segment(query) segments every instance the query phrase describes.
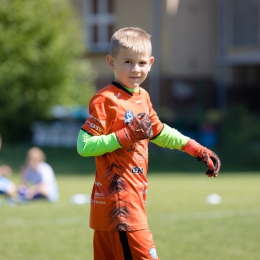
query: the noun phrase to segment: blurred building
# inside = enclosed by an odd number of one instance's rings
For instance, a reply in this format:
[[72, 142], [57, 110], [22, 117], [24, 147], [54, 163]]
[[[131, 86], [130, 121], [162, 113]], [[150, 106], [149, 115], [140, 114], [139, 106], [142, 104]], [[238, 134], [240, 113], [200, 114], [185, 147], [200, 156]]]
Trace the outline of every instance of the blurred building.
[[82, 20], [83, 30], [86, 47], [86, 56], [92, 63], [98, 75], [96, 82], [98, 88], [104, 87], [113, 80], [113, 76], [106, 64], [105, 57], [109, 52], [109, 43], [111, 35], [118, 29], [128, 26], [141, 27], [152, 35], [153, 51], [155, 62], [148, 78], [143, 85], [150, 93], [153, 104], [157, 109], [170, 115], [169, 111], [184, 113], [197, 112], [213, 108], [225, 109], [233, 104], [244, 103], [252, 110], [260, 111], [260, 105], [257, 99], [260, 93], [260, 0], [133, 0], [129, 1], [119, 0], [71, 0]]

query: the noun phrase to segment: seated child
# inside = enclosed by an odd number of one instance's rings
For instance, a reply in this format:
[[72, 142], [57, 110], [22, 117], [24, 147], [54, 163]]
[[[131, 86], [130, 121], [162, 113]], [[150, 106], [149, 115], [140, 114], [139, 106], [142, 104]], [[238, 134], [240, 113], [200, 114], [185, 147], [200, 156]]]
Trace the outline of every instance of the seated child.
[[46, 157], [43, 151], [37, 147], [33, 147], [27, 152], [26, 163], [22, 171], [22, 183], [19, 187], [18, 191], [21, 199], [28, 200], [32, 200], [41, 198], [45, 198], [52, 202], [56, 202], [59, 198], [59, 194], [58, 187], [54, 172], [51, 166], [45, 162]]
[[[12, 174], [12, 170], [10, 166], [5, 164], [0, 166], [0, 194], [4, 194], [7, 198], [7, 202], [13, 202], [16, 194], [17, 188], [16, 190], [16, 185], [9, 179], [5, 176], [8, 176]], [[1, 151], [2, 143], [2, 139], [0, 134], [0, 149]]]

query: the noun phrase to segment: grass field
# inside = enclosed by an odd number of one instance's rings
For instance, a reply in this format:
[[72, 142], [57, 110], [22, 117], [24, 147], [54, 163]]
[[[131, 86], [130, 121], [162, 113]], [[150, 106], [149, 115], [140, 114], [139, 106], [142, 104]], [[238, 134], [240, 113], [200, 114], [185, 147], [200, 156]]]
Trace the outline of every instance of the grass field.
[[[149, 188], [147, 205], [148, 217], [151, 231], [153, 232], [158, 254], [161, 260], [171, 260], [175, 259], [184, 260], [255, 260], [260, 259], [260, 191], [259, 187], [260, 179], [260, 173], [232, 173], [222, 172], [217, 179], [205, 177], [203, 173], [178, 173], [168, 174], [152, 173], [149, 177]], [[72, 195], [78, 193], [90, 193], [94, 175], [70, 174], [57, 174], [61, 197], [56, 204], [45, 202], [35, 202], [23, 205], [11, 206], [6, 205], [3, 200], [0, 209], [0, 232], [1, 236], [0, 255], [0, 260], [47, 260], [54, 259], [61, 260], [92, 260], [92, 231], [88, 226], [89, 204], [81, 205], [70, 204], [69, 200]], [[216, 205], [206, 203], [206, 196], [212, 193], [218, 193], [222, 199], [221, 203]], [[13, 180], [18, 183], [18, 176], [14, 173]]]

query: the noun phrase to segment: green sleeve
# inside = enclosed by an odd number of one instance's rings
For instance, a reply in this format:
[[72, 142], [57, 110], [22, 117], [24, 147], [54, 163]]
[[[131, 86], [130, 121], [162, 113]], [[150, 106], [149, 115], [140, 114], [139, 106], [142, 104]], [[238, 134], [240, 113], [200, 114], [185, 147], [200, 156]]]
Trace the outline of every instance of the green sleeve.
[[157, 145], [162, 147], [165, 148], [165, 147], [171, 149], [179, 149], [179, 150], [187, 143], [190, 138], [182, 134], [175, 129], [165, 124], [164, 125], [163, 129], [159, 135], [152, 139], [150, 141]]
[[110, 135], [93, 136], [86, 132], [81, 129], [78, 135], [77, 144], [77, 150], [80, 155], [84, 157], [97, 156], [99, 156], [109, 152], [112, 152], [117, 149], [121, 147], [117, 140], [115, 133], [109, 134]]

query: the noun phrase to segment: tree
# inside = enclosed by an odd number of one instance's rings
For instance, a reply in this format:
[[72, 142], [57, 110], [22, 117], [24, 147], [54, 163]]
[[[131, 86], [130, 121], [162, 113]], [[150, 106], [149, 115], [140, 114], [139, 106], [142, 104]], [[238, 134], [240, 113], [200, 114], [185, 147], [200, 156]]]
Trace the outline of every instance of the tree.
[[32, 121], [48, 119], [50, 115], [50, 108], [54, 105], [65, 105], [69, 106], [78, 105], [82, 105], [87, 106], [90, 98], [94, 92], [94, 88], [92, 82], [94, 74], [88, 61], [82, 58], [84, 53], [84, 46], [82, 36], [81, 24], [76, 18], [69, 0], [2, 0], [0, 7], [0, 120], [0, 133], [8, 138], [15, 139], [23, 137], [28, 133]]

